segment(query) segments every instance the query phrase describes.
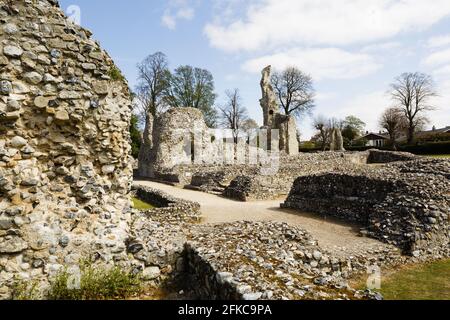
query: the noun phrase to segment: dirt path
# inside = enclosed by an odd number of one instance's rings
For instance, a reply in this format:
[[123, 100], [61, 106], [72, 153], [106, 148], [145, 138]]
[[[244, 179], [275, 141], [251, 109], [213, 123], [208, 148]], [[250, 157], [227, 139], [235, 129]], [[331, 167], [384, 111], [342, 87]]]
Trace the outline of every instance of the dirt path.
[[299, 212], [292, 210], [280, 209], [280, 204], [283, 200], [269, 201], [240, 202], [213, 195], [195, 191], [183, 189], [158, 183], [146, 181], [135, 181], [136, 185], [148, 186], [165, 192], [175, 197], [188, 200], [194, 201], [200, 204], [205, 224], [210, 223], [214, 224], [232, 222], [245, 220], [250, 221], [273, 221], [284, 222], [301, 227], [309, 232], [319, 241], [319, 245], [339, 256], [355, 255], [359, 253], [366, 253], [371, 250], [381, 250], [385, 249], [389, 246], [373, 239], [358, 236], [359, 227], [354, 225], [345, 224], [330, 218], [325, 219], [312, 214]]

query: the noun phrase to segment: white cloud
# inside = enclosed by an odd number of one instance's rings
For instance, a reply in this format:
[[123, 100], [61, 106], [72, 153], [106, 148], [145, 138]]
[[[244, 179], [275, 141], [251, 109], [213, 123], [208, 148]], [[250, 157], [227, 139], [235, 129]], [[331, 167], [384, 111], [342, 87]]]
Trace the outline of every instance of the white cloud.
[[402, 46], [403, 45], [399, 42], [387, 42], [383, 43], [379, 43], [366, 46], [361, 49], [361, 52], [368, 53], [373, 53], [388, 52], [395, 51], [399, 50]]
[[436, 66], [448, 63], [450, 63], [450, 48], [444, 50], [438, 51], [431, 54], [429, 56], [424, 59], [423, 63], [430, 66]]
[[441, 76], [450, 76], [450, 64], [439, 68], [433, 71], [433, 74], [438, 77]]
[[295, 48], [286, 51], [249, 60], [242, 66], [245, 71], [255, 73], [259, 73], [266, 65], [271, 65], [276, 69], [282, 69], [289, 66], [296, 66], [313, 76], [315, 80], [328, 79], [349, 79], [356, 78], [370, 74], [378, 70], [381, 66], [375, 62], [370, 55], [358, 53], [351, 53], [340, 49], [334, 48], [306, 49]]
[[169, 13], [170, 12], [165, 12], [161, 19], [162, 25], [171, 30], [174, 30], [176, 27], [177, 21], [176, 23], [176, 18]]
[[193, 19], [195, 15], [195, 11], [192, 5], [188, 0], [170, 0], [168, 4], [168, 8], [164, 12], [163, 16], [161, 18], [161, 22], [163, 26], [171, 30], [175, 30], [177, 26], [178, 20], [186, 20], [188, 21]]
[[427, 46], [431, 48], [443, 47], [444, 46], [450, 45], [450, 34], [448, 35], [446, 35], [436, 36], [429, 39], [428, 42]]
[[287, 45], [345, 45], [359, 43], [368, 43], [379, 40], [390, 38], [402, 33], [411, 31], [424, 30], [428, 28], [450, 14], [450, 0], [435, 0], [431, 1], [419, 0], [276, 0], [260, 0], [256, 4], [254, 0], [248, 5], [245, 17], [237, 18], [230, 22], [215, 21], [206, 25], [205, 32], [212, 46], [230, 52], [242, 50], [253, 51]]
[[391, 101], [386, 91], [375, 91], [375, 92], [364, 94], [353, 98], [349, 101], [345, 102], [343, 106], [339, 108], [339, 112], [338, 117], [344, 118], [349, 115], [353, 115], [363, 120], [366, 124], [366, 129], [369, 131], [375, 131], [379, 130], [378, 120], [381, 114], [391, 105]]

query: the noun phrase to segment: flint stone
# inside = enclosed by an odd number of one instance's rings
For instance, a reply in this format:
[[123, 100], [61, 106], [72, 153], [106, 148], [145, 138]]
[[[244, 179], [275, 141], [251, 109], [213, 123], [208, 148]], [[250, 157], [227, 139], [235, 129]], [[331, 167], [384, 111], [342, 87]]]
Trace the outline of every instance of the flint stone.
[[22, 252], [28, 248], [28, 244], [21, 238], [17, 236], [13, 236], [8, 239], [6, 239], [0, 240], [0, 253], [9, 254]]
[[51, 98], [40, 96], [39, 96], [34, 99], [34, 104], [37, 108], [41, 108], [42, 109], [48, 107], [50, 99], [51, 100], [53, 99]]
[[22, 56], [23, 52], [23, 51], [20, 47], [9, 45], [10, 46], [5, 46], [3, 50], [4, 55], [15, 58]]
[[43, 76], [36, 72], [29, 72], [24, 75], [24, 79], [28, 82], [32, 84], [38, 84], [42, 81], [43, 77]]
[[4, 32], [7, 34], [12, 34], [10, 35], [17, 33], [19, 31], [17, 25], [16, 25], [12, 23], [10, 23], [6, 24], [3, 28]]
[[259, 292], [257, 293], [248, 293], [243, 295], [243, 300], [248, 301], [255, 301], [261, 299], [261, 298], [263, 295], [263, 293]]
[[161, 275], [161, 271], [159, 267], [150, 267], [143, 270], [143, 277], [147, 280], [152, 280], [156, 279]]
[[113, 165], [106, 165], [102, 167], [102, 173], [105, 174], [110, 174], [114, 172], [115, 170], [115, 166]]
[[0, 230], [7, 230], [11, 229], [14, 225], [13, 220], [11, 219], [5, 219], [1, 218], [0, 221]]
[[10, 82], [5, 80], [1, 80], [3, 81], [0, 81], [0, 94], [3, 95], [8, 95], [10, 94], [12, 90], [12, 86]]
[[104, 95], [108, 94], [108, 83], [105, 81], [96, 81], [95, 83], [94, 81], [93, 88], [94, 92], [99, 95]]
[[58, 110], [55, 114], [55, 119], [59, 121], [69, 121], [70, 119], [68, 112], [64, 110]]
[[22, 137], [18, 136], [15, 136], [15, 137], [11, 139], [10, 143], [12, 147], [16, 148], [20, 148], [26, 146], [27, 144], [27, 140]]

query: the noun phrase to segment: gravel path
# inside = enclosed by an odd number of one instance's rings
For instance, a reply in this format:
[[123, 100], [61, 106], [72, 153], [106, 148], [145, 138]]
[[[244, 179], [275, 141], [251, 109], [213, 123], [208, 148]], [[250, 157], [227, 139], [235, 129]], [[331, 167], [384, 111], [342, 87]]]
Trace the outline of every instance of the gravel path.
[[380, 242], [374, 239], [366, 238], [358, 236], [359, 226], [347, 224], [330, 218], [322, 218], [312, 214], [290, 210], [280, 209], [280, 203], [284, 200], [268, 201], [240, 202], [209, 194], [175, 187], [163, 184], [147, 181], [135, 181], [135, 185], [143, 185], [158, 189], [178, 198], [194, 201], [200, 204], [203, 217], [203, 224], [215, 224], [239, 221], [245, 220], [250, 221], [270, 221], [285, 222], [289, 224], [298, 226], [306, 230], [312, 234], [314, 238], [318, 240], [320, 246], [338, 256], [346, 256], [351, 255], [366, 254], [371, 251], [376, 252], [389, 248], [389, 245]]

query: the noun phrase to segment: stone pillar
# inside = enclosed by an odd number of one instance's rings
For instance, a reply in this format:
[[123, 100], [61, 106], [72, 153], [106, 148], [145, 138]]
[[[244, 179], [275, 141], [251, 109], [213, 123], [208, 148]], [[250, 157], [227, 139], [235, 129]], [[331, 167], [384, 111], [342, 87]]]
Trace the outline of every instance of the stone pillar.
[[338, 128], [334, 128], [332, 129], [330, 147], [330, 151], [345, 151], [344, 146], [342, 134], [341, 130]]
[[150, 165], [152, 161], [151, 157], [153, 146], [153, 138], [154, 118], [152, 113], [149, 111], [146, 117], [146, 122], [145, 129], [143, 135], [143, 142], [139, 153], [138, 162], [138, 175], [141, 177], [150, 177], [151, 171]]
[[262, 98], [260, 101], [261, 106], [263, 110], [264, 120], [264, 127], [267, 127], [269, 129], [273, 128], [275, 121], [276, 115], [279, 114], [279, 108], [274, 90], [271, 83], [271, 66], [267, 66], [262, 72], [261, 86], [262, 94]]

